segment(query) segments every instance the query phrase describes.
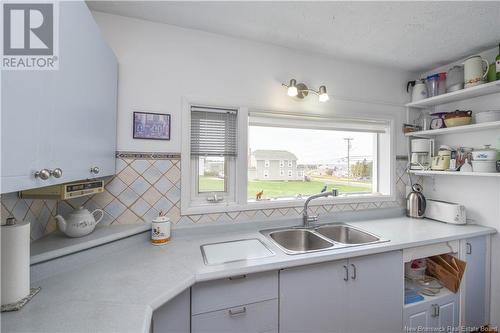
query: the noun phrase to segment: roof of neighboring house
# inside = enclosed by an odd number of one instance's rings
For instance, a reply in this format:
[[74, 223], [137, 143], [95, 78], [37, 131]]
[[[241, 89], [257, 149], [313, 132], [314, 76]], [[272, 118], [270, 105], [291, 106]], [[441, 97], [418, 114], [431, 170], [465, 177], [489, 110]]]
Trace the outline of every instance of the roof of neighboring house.
[[297, 156], [292, 153], [288, 151], [282, 150], [256, 150], [251, 153], [253, 154], [256, 160], [297, 160]]

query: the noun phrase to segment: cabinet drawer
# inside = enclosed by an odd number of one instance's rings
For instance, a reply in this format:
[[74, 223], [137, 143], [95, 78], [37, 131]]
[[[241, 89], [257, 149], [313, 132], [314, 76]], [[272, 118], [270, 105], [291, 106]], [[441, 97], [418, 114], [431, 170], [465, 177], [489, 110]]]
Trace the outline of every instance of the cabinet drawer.
[[276, 298], [278, 297], [278, 272], [265, 272], [256, 274], [237, 276], [218, 280], [199, 283], [192, 287], [192, 315], [238, 306], [242, 304], [248, 304]]
[[226, 309], [192, 316], [191, 333], [210, 332], [278, 332], [278, 300], [274, 299], [266, 301], [239, 306]]

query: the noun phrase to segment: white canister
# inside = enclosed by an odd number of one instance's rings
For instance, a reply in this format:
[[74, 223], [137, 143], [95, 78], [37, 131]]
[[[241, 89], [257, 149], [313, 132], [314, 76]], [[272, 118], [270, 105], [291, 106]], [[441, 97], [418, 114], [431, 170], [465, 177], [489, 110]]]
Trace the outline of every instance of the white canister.
[[485, 80], [488, 72], [489, 64], [487, 60], [478, 55], [469, 57], [465, 60], [464, 65], [464, 78], [465, 88], [472, 87], [486, 82]]
[[165, 244], [170, 240], [171, 236], [171, 223], [169, 218], [165, 216], [159, 216], [152, 220], [152, 224], [151, 241], [153, 245], [161, 245]]

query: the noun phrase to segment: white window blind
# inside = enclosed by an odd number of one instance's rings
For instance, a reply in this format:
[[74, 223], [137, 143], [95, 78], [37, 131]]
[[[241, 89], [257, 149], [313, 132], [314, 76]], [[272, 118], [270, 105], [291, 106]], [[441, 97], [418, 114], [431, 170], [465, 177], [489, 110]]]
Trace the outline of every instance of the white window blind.
[[261, 112], [253, 112], [250, 114], [249, 123], [253, 126], [276, 127], [303, 128], [323, 130], [330, 130], [377, 133], [386, 133], [389, 128], [389, 124], [387, 121], [375, 120], [353, 119], [337, 118], [331, 118], [311, 116], [295, 115]]
[[191, 106], [191, 156], [237, 156], [237, 109], [230, 109], [196, 106]]

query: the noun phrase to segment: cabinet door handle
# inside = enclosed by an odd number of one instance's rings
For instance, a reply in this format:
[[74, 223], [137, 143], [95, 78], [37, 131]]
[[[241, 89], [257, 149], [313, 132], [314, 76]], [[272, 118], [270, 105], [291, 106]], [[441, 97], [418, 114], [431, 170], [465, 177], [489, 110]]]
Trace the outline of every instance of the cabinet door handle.
[[352, 269], [353, 267], [353, 272], [351, 276], [351, 279], [354, 280], [356, 279], [357, 274], [357, 270], [355, 265], [353, 264], [351, 264]]
[[100, 172], [100, 168], [96, 166], [94, 166], [90, 168], [90, 172], [94, 174], [98, 174]]
[[244, 306], [240, 308], [230, 309], [228, 310], [228, 314], [233, 317], [236, 316], [241, 315], [246, 313], [246, 307]]
[[51, 175], [56, 178], [60, 178], [61, 177], [63, 173], [62, 169], [58, 168], [55, 169], [51, 171]]
[[244, 279], [248, 276], [244, 275], [239, 275], [241, 276], [235, 276], [227, 278], [232, 281], [237, 280]]
[[51, 175], [51, 171], [47, 169], [41, 169], [40, 171], [36, 171], [34, 174], [35, 179], [36, 178], [39, 178], [43, 180], [47, 180]]
[[347, 265], [343, 265], [345, 272], [345, 276], [343, 280], [346, 281], [348, 281], [349, 277], [349, 271]]
[[472, 246], [468, 241], [466, 244], [466, 254], [471, 254], [472, 252]]
[[433, 317], [437, 317], [439, 316], [440, 308], [439, 310], [439, 305], [437, 304], [432, 304], [432, 312], [431, 316]]

